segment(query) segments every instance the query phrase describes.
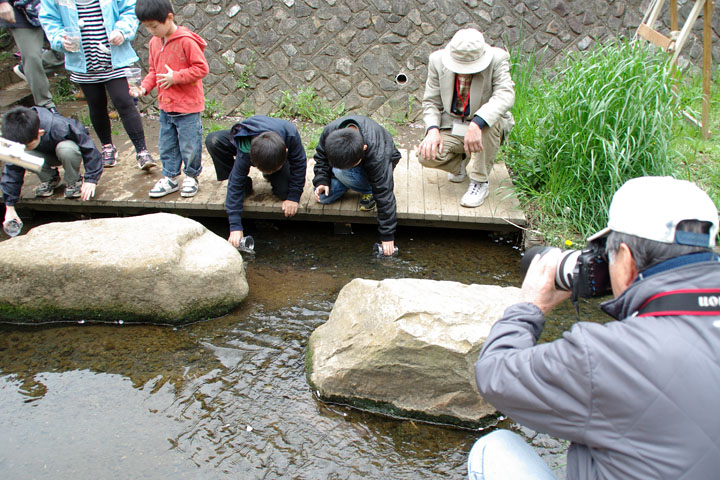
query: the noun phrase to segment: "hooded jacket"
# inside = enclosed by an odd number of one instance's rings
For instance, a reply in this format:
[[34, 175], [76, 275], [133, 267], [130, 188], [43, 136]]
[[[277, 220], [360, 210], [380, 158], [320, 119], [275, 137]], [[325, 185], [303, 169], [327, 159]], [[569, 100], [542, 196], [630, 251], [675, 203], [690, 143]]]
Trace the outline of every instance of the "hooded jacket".
[[[183, 26], [178, 26], [177, 30], [165, 41], [161, 38], [153, 36], [149, 43], [149, 72], [143, 80], [142, 85], [149, 94], [157, 85], [159, 108], [165, 112], [192, 113], [202, 112], [205, 107], [204, 93], [202, 79], [209, 73], [209, 67], [203, 51], [208, 44], [198, 35]], [[160, 73], [167, 73], [167, 65], [173, 71], [174, 84], [168, 88], [158, 85], [156, 75]]]
[[[33, 151], [54, 155], [56, 147], [61, 141], [70, 140], [77, 144], [81, 153], [85, 170], [83, 178], [85, 182], [97, 184], [103, 170], [103, 164], [101, 155], [92, 140], [85, 126], [76, 120], [52, 113], [48, 109], [41, 107], [32, 107], [38, 114], [40, 122], [39, 128], [45, 131], [38, 145]], [[11, 206], [15, 206], [19, 198], [24, 180], [25, 169], [6, 162], [0, 183], [2, 190], [4, 204]]]
[[718, 316], [690, 314], [646, 317], [634, 316], [643, 304], [655, 294], [681, 289], [720, 288], [720, 262], [704, 261], [670, 269], [636, 281], [616, 299], [603, 303], [600, 308], [619, 321], [602, 324], [579, 322], [557, 341], [536, 345], [546, 319], [534, 304], [522, 303], [509, 307], [502, 318], [493, 326], [475, 366], [477, 387], [484, 398], [514, 420], [531, 428], [572, 442], [568, 455], [567, 479], [716, 479], [720, 468], [720, 323]]
[[[281, 119], [258, 115], [254, 116], [234, 125], [230, 132], [237, 146], [239, 141], [244, 138], [251, 138], [267, 131], [272, 131], [276, 133], [283, 139], [287, 149], [287, 161], [289, 165], [290, 175], [287, 200], [299, 202], [304, 188], [307, 162], [306, 155], [298, 130], [291, 122]], [[250, 155], [241, 151], [238, 146], [236, 159], [228, 180], [227, 192], [225, 206], [229, 219], [230, 231], [243, 230], [241, 219], [244, 199], [246, 182], [251, 165]]]
[[380, 236], [383, 241], [393, 241], [397, 224], [396, 207], [396, 199], [394, 193], [393, 168], [398, 164], [401, 157], [389, 132], [370, 118], [357, 115], [352, 115], [337, 119], [326, 126], [321, 135], [316, 148], [313, 185], [316, 187], [320, 185], [330, 186], [330, 182], [333, 177], [332, 168], [327, 159], [325, 152], [325, 140], [329, 134], [339, 129], [344, 128], [350, 123], [356, 124], [367, 148], [360, 164], [366, 173], [376, 201]]

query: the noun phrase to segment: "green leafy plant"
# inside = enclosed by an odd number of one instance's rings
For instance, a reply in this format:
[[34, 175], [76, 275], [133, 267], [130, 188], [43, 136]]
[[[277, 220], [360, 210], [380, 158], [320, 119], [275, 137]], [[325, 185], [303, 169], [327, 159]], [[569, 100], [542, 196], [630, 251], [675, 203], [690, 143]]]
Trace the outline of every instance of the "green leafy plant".
[[232, 74], [236, 80], [235, 88], [238, 90], [243, 90], [248, 88], [250, 84], [249, 82], [250, 78], [254, 73], [256, 65], [255, 57], [251, 56], [250, 60], [247, 64], [243, 66], [242, 70], [238, 73], [235, 68], [235, 63], [227, 58], [226, 63], [228, 67], [228, 72]]
[[678, 103], [672, 91], [667, 58], [637, 44], [614, 43], [598, 46], [587, 52], [568, 55], [562, 68], [549, 74], [534, 75], [538, 56], [531, 55], [514, 65], [517, 102], [513, 111], [518, 123], [509, 143], [506, 162], [513, 172], [515, 185], [524, 198], [535, 219], [542, 225], [571, 232], [582, 238], [606, 225], [608, 208], [613, 194], [627, 179], [644, 175], [667, 175], [677, 172], [676, 154], [672, 144], [675, 121], [678, 117]]
[[222, 117], [224, 114], [224, 110], [222, 104], [215, 99], [208, 100], [206, 97], [205, 105], [205, 109], [203, 113], [203, 117], [210, 119], [214, 119]]
[[68, 77], [63, 76], [55, 83], [54, 88], [54, 92], [52, 97], [54, 104], [61, 104], [70, 101], [74, 100], [75, 89], [74, 85], [70, 81]]
[[271, 113], [271, 116], [295, 118], [309, 121], [315, 123], [326, 124], [343, 115], [345, 108], [344, 104], [340, 104], [334, 107], [328, 106], [317, 95], [312, 86], [295, 91], [282, 91], [281, 96], [277, 102], [278, 110]]

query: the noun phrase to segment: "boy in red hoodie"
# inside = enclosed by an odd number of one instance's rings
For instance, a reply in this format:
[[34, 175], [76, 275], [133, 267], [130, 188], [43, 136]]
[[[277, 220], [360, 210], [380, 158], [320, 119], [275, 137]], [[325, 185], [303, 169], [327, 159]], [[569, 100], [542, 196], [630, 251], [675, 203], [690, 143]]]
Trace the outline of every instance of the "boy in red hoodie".
[[180, 170], [183, 165], [185, 175], [180, 192], [182, 197], [192, 197], [197, 193], [199, 186], [197, 178], [201, 171], [202, 133], [201, 114], [205, 108], [202, 80], [209, 72], [209, 67], [204, 55], [206, 43], [202, 38], [185, 27], [175, 24], [173, 10], [169, 0], [139, 0], [136, 4], [136, 16], [153, 36], [149, 43], [149, 72], [144, 78], [140, 87], [131, 87], [130, 94], [137, 97], [147, 94], [157, 86], [161, 128], [159, 135], [159, 148], [164, 178], [158, 181], [149, 193], [151, 198], [161, 197], [178, 190]]

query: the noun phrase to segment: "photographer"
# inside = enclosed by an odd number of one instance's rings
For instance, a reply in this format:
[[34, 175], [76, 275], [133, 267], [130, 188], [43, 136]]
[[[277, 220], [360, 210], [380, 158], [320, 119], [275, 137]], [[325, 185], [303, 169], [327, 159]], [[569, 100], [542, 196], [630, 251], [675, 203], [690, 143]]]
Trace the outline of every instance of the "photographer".
[[[716, 478], [720, 469], [720, 336], [720, 263], [713, 250], [718, 229], [718, 212], [711, 199], [694, 184], [668, 177], [645, 177], [629, 180], [615, 193], [609, 211], [608, 227], [589, 239], [589, 243], [606, 241], [610, 280], [614, 298], [600, 305], [603, 311], [618, 320], [601, 325], [581, 321], [556, 341], [537, 345], [548, 312], [571, 294], [555, 289], [555, 275], [562, 252], [556, 249], [533, 259], [522, 286], [521, 303], [509, 307], [490, 332], [475, 366], [476, 383], [484, 398], [515, 421], [537, 431], [571, 441], [567, 465], [567, 479], [701, 479]], [[500, 429], [478, 440], [470, 454], [468, 466], [470, 479], [555, 478], [551, 470], [517, 434]]]

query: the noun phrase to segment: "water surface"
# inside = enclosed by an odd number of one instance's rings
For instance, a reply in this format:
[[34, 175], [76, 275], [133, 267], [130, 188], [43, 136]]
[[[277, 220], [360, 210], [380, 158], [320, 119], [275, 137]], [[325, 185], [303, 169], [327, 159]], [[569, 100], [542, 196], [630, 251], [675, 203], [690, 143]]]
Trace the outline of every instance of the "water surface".
[[[374, 226], [354, 226], [354, 235], [334, 235], [330, 224], [248, 221], [247, 232], [256, 237], [256, 257], [246, 257], [250, 296], [233, 314], [184, 327], [72, 324], [37, 327], [0, 326], [0, 477], [11, 479], [125, 479], [129, 478], [256, 479], [429, 479], [465, 477], [467, 452], [481, 433], [374, 415], [317, 401], [304, 379], [304, 350], [311, 331], [326, 321], [340, 288], [354, 278], [422, 278], [520, 287], [517, 238], [480, 232], [401, 228], [396, 240], [401, 255], [393, 260], [377, 259], [370, 253], [377, 234]], [[544, 337], [555, 338], [576, 320], [569, 306], [551, 316]], [[203, 221], [220, 235], [227, 236], [225, 219]], [[583, 304], [583, 314], [594, 311], [593, 305]]]

